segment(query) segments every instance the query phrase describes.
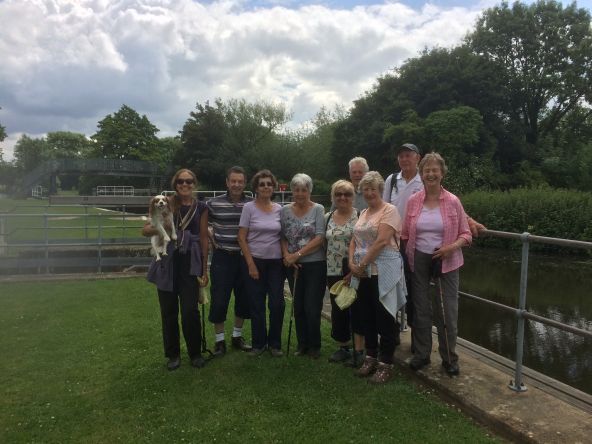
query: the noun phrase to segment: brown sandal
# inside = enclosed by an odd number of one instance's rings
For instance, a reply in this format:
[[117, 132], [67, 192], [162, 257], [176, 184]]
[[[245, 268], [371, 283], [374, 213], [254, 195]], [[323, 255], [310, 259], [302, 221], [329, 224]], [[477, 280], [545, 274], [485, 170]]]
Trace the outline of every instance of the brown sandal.
[[394, 368], [393, 364], [386, 364], [382, 362], [378, 363], [376, 371], [373, 376], [369, 378], [368, 382], [374, 384], [383, 384], [389, 382], [393, 378]]
[[354, 372], [355, 375], [359, 377], [368, 377], [373, 374], [376, 370], [378, 363], [377, 359], [367, 355], [361, 367]]

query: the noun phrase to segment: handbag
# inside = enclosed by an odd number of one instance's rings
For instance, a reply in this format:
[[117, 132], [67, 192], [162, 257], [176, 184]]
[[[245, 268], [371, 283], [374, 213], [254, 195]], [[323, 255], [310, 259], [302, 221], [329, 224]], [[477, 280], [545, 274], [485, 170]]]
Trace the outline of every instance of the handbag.
[[355, 288], [349, 286], [345, 280], [339, 280], [330, 288], [330, 293], [335, 296], [335, 302], [340, 309], [344, 310], [351, 306], [357, 298], [357, 292]]

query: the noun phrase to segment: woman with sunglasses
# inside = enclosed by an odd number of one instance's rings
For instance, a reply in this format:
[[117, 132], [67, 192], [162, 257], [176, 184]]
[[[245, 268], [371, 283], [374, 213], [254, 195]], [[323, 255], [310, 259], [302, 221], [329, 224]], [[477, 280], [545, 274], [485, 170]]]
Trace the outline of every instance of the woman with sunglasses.
[[[293, 202], [283, 207], [281, 213], [282, 235], [282, 252], [290, 286], [294, 289], [294, 315], [298, 345], [296, 355], [302, 356], [307, 355], [317, 360], [320, 356], [321, 339], [320, 324], [322, 307], [326, 284], [326, 259], [323, 244], [325, 231], [324, 226], [324, 209], [322, 205], [312, 202], [310, 198], [313, 187], [312, 179], [307, 174], [299, 173], [292, 178], [290, 188], [292, 192]], [[294, 280], [294, 270], [298, 267], [298, 279]]]
[[[261, 170], [252, 178], [252, 187], [256, 194], [255, 199], [244, 205], [239, 224], [238, 240], [244, 259], [241, 264], [250, 305], [251, 315], [252, 345], [251, 356], [260, 356], [268, 347], [273, 357], [282, 357], [281, 337], [285, 305], [283, 293], [284, 275], [280, 242], [280, 216], [281, 206], [271, 200], [277, 184], [276, 177], [268, 170]], [[267, 296], [269, 309], [269, 330], [266, 325], [266, 300]]]
[[[347, 262], [349, 246], [353, 233], [353, 229], [358, 219], [358, 213], [354, 206], [355, 187], [351, 182], [344, 180], [339, 180], [331, 186], [331, 198], [334, 210], [325, 214], [325, 229], [327, 268], [327, 287], [330, 288], [337, 282], [344, 279], [349, 282], [351, 277]], [[335, 363], [348, 361], [345, 365], [360, 366], [363, 360], [364, 339], [357, 301], [343, 311], [335, 302], [335, 296], [331, 294], [331, 337], [338, 343], [339, 348], [329, 357], [329, 361]], [[354, 334], [353, 354], [350, 350], [351, 337], [351, 330]]]
[[[206, 286], [208, 282], [207, 267], [208, 241], [207, 231], [208, 211], [206, 205], [193, 197], [194, 188], [197, 182], [195, 174], [187, 169], [181, 169], [173, 176], [171, 184], [176, 193], [169, 199], [173, 211], [175, 228], [177, 232], [177, 242], [168, 243], [168, 254], [159, 261], [153, 260], [148, 271], [148, 280], [157, 286], [162, 322], [162, 329], [165, 355], [168, 359], [167, 368], [172, 371], [180, 367], [180, 338], [178, 320], [180, 304], [182, 328], [191, 365], [197, 368], [202, 368], [206, 362], [201, 354], [202, 334], [200, 327], [200, 315], [198, 307], [198, 285]], [[145, 236], [151, 236], [158, 233], [151, 224], [146, 224], [141, 232]], [[201, 278], [200, 284], [196, 278]]]

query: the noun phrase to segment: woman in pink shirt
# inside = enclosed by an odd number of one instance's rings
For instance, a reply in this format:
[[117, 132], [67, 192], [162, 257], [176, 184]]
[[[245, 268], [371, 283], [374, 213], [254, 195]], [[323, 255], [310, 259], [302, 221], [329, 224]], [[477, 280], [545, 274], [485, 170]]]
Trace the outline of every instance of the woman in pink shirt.
[[401, 237], [405, 243], [405, 249], [412, 274], [411, 284], [414, 296], [414, 303], [416, 312], [412, 331], [414, 354], [409, 366], [416, 371], [429, 364], [432, 345], [432, 300], [430, 296], [430, 278], [434, 279], [437, 293], [436, 300], [435, 321], [438, 331], [439, 351], [444, 369], [450, 376], [459, 374], [458, 356], [455, 352], [457, 334], [459, 269], [463, 264], [462, 247], [470, 244], [472, 239], [464, 210], [458, 198], [440, 185], [447, 170], [444, 160], [438, 153], [428, 153], [419, 164], [419, 170], [424, 186], [424, 190], [416, 193], [409, 199]]

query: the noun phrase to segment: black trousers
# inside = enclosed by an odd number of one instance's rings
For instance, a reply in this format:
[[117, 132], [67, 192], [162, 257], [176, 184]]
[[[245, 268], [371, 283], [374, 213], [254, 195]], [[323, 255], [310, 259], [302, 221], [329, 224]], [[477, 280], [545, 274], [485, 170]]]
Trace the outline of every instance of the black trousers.
[[209, 315], [209, 321], [216, 324], [225, 322], [232, 292], [235, 298], [234, 311], [235, 316], [244, 319], [250, 318], [250, 311], [248, 297], [245, 288], [245, 280], [241, 268], [242, 257], [239, 252], [230, 252], [219, 249], [215, 249], [212, 256], [210, 271], [210, 275], [211, 285], [210, 289], [211, 301]]
[[[321, 314], [326, 286], [326, 261], [321, 261], [301, 263], [298, 276], [296, 283], [295, 293], [293, 302], [294, 306], [294, 317], [298, 344], [298, 348], [303, 350], [308, 349], [320, 349], [321, 345], [321, 334], [320, 330]], [[288, 266], [287, 271], [287, 275], [290, 288], [294, 289], [294, 268]]]
[[175, 251], [173, 256], [174, 266], [174, 283], [172, 292], [158, 290], [158, 294], [161, 314], [164, 351], [166, 357], [173, 358], [180, 356], [180, 337], [178, 321], [179, 305], [181, 310], [181, 323], [188, 354], [191, 360], [201, 354], [201, 338], [200, 317], [198, 302], [198, 285], [196, 277], [189, 275], [190, 265], [190, 255]]
[[[344, 310], [340, 309], [338, 305], [336, 304], [334, 295], [330, 295], [331, 309], [331, 337], [338, 342], [347, 342], [351, 340], [351, 334], [352, 330], [356, 334], [363, 335], [363, 323], [360, 309], [360, 305], [357, 299], [351, 306]], [[327, 276], [327, 286], [329, 290], [333, 284], [342, 279], [340, 276]]]
[[[393, 364], [393, 356], [395, 349], [395, 318], [388, 312], [379, 299], [378, 276], [374, 276], [360, 279], [360, 283], [358, 289], [358, 300], [360, 304], [364, 321], [365, 345], [367, 355], [379, 359], [379, 361], [388, 364]], [[377, 336], [380, 335], [380, 344]]]

